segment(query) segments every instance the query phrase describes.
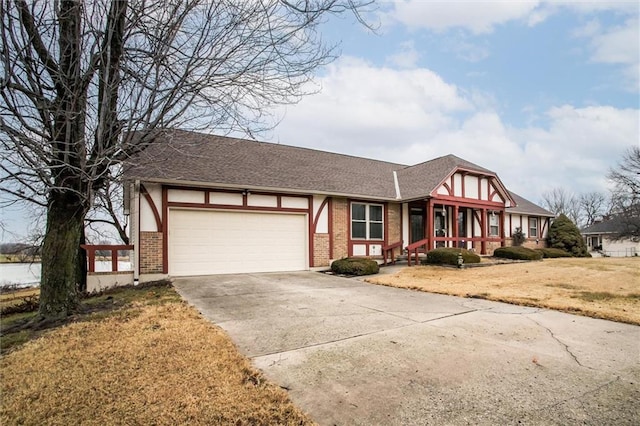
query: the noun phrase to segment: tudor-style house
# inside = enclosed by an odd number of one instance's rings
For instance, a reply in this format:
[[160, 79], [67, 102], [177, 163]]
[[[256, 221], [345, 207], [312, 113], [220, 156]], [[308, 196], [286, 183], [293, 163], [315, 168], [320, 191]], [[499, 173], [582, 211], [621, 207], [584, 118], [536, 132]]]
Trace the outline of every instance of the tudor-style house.
[[491, 254], [496, 247], [510, 245], [512, 232], [521, 227], [527, 237], [526, 246], [543, 248], [553, 214], [509, 191], [494, 172], [450, 154], [415, 165], [405, 165], [303, 148], [181, 131], [172, 130], [158, 133], [150, 147], [129, 161], [125, 169], [131, 227], [131, 242], [135, 248], [134, 272], [142, 278], [160, 275], [178, 276], [252, 272], [291, 271], [328, 266], [332, 260], [350, 256], [381, 258], [387, 254], [397, 255], [406, 249], [426, 251], [439, 247], [463, 247], [481, 254]]

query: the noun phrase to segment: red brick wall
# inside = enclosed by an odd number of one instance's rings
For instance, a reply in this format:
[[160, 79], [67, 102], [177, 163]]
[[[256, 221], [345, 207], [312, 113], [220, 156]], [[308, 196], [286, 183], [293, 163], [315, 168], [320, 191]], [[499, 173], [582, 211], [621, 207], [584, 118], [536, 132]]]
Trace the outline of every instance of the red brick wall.
[[163, 272], [163, 232], [148, 232], [142, 231], [140, 234], [139, 252], [140, 266], [140, 274], [161, 273]]
[[324, 234], [314, 234], [313, 247], [314, 247], [313, 264], [314, 267], [324, 266], [328, 266], [330, 258], [329, 247], [329, 234], [322, 233]]
[[340, 259], [348, 256], [349, 223], [349, 206], [347, 200], [344, 198], [334, 198], [332, 203], [333, 209], [332, 213], [333, 241], [333, 255], [334, 259]]

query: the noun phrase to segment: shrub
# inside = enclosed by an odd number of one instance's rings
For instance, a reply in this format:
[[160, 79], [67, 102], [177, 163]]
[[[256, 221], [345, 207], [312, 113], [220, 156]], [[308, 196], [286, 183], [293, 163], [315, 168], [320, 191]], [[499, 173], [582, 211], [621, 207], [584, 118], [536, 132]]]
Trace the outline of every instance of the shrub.
[[494, 257], [505, 258], [509, 259], [522, 260], [540, 260], [543, 256], [542, 252], [523, 247], [501, 247], [494, 250]]
[[548, 241], [551, 248], [555, 248], [563, 250], [575, 257], [592, 257], [588, 252], [585, 242], [577, 227], [568, 217], [562, 214], [554, 220], [550, 227], [548, 235]]
[[371, 259], [365, 258], [346, 258], [334, 261], [331, 265], [332, 272], [336, 274], [340, 274], [358, 276], [375, 274], [379, 272], [379, 266], [377, 262]]
[[563, 250], [556, 248], [539, 248], [534, 250], [541, 252], [543, 256], [543, 258], [553, 258], [572, 257], [571, 253], [569, 253]]
[[432, 264], [441, 264], [458, 265], [458, 254], [461, 254], [465, 264], [476, 263], [480, 263], [480, 256], [468, 250], [459, 248], [438, 248], [428, 252], [426, 257], [423, 261], [423, 263]]
[[517, 227], [514, 233], [512, 234], [513, 246], [520, 246], [525, 242], [526, 238], [526, 237], [521, 227]]

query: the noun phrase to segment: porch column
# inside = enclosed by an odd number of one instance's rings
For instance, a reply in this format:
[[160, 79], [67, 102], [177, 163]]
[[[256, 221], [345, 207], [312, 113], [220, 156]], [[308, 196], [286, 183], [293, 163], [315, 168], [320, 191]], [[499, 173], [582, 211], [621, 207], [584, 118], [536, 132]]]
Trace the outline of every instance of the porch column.
[[501, 247], [505, 247], [505, 236], [504, 217], [504, 211], [500, 211], [499, 214], [499, 218], [500, 222], [499, 225], [501, 241]]
[[453, 207], [452, 222], [452, 236], [454, 239], [453, 243], [453, 247], [458, 247], [459, 243], [458, 238], [458, 221], [459, 209], [458, 205], [454, 205]]
[[427, 243], [426, 250], [427, 252], [433, 249], [433, 239], [434, 231], [433, 229], [434, 225], [433, 202], [430, 197], [426, 202], [426, 207], [425, 211], [426, 215], [426, 223], [425, 236], [427, 239]]
[[482, 255], [486, 255], [486, 249], [487, 227], [487, 209], [483, 208], [481, 211], [481, 253]]

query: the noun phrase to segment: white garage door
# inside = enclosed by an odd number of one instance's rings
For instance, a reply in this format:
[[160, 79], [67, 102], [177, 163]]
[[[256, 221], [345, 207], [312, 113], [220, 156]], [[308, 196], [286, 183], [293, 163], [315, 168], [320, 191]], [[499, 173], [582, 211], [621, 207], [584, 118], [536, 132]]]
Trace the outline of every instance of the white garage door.
[[295, 214], [239, 212], [195, 210], [171, 210], [169, 215], [169, 233], [168, 237], [169, 253], [169, 275], [176, 276], [260, 272], [294, 271], [307, 269], [307, 215]]

